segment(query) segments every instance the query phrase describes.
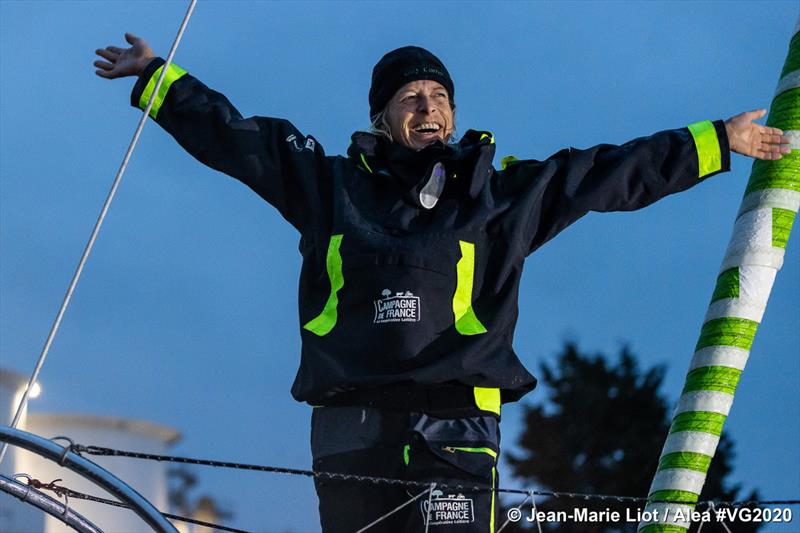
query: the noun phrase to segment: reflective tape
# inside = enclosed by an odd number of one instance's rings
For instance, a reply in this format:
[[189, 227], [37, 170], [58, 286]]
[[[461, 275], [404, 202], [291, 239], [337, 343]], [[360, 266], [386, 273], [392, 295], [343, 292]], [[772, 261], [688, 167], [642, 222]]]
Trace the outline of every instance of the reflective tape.
[[[779, 208], [788, 209], [797, 212], [800, 207], [800, 192], [786, 189], [762, 189], [747, 194], [743, 200], [740, 209], [739, 214], [758, 208]], [[789, 132], [796, 133], [798, 145], [796, 149], [800, 149], [800, 132]]]
[[690, 365], [690, 371], [696, 368], [711, 366], [725, 366], [738, 369], [743, 370], [746, 364], [749, 354], [748, 350], [730, 346], [712, 346], [696, 351]]
[[501, 402], [500, 388], [494, 388], [474, 387], [473, 389], [476, 406], [482, 410], [493, 412], [500, 416]]
[[708, 321], [702, 326], [700, 336], [694, 351], [710, 346], [717, 346], [721, 345], [738, 347], [743, 349], [750, 350], [758, 325], [758, 323], [750, 320], [732, 317], [725, 317]]
[[790, 130], [800, 129], [800, 88], [793, 88], [778, 95], [772, 101], [766, 123], [767, 126], [778, 128], [785, 131]]
[[773, 217], [772, 208], [758, 208], [739, 215], [734, 226], [733, 233], [729, 245], [729, 249], [735, 249], [740, 250], [751, 249], [758, 250], [772, 247], [772, 225]]
[[719, 274], [711, 300], [712, 302], [726, 298], [737, 298], [739, 295], [739, 269], [735, 266], [734, 268], [728, 269]]
[[773, 246], [785, 249], [788, 241], [790, 232], [795, 218], [795, 212], [791, 210], [776, 208], [772, 208], [772, 244]]
[[[161, 107], [172, 84], [187, 73], [185, 70], [171, 62], [168, 68], [166, 74], [152, 105], [149, 115], [155, 120]], [[151, 97], [158, 79], [163, 69], [163, 65], [153, 73], [140, 97], [139, 106], [143, 111], [146, 107]]]
[[775, 268], [754, 265], [738, 267], [739, 273], [739, 292], [738, 301], [743, 304], [758, 307], [766, 306], [777, 272]]
[[694, 411], [695, 412], [685, 412], [675, 415], [670, 428], [670, 433], [685, 431], [702, 432], [717, 436], [721, 434], [722, 428], [727, 417], [719, 413]]
[[782, 94], [784, 92], [794, 88], [800, 87], [800, 70], [796, 70], [788, 73], [781, 78], [779, 82], [775, 92], [775, 96]]
[[638, 533], [687, 533], [687, 528], [673, 525], [668, 525], [657, 523], [648, 523], [643, 527], [639, 525]]
[[343, 235], [340, 234], [331, 236], [327, 253], [326, 266], [331, 288], [331, 292], [322, 312], [315, 318], [304, 325], [305, 329], [319, 336], [323, 336], [327, 334], [332, 330], [336, 323], [338, 318], [338, 291], [343, 287], [344, 283], [342, 268], [342, 259], [339, 251]]
[[711, 121], [706, 120], [689, 125], [688, 128], [695, 142], [698, 159], [698, 179], [722, 169], [722, 161], [720, 148], [715, 127]]
[[729, 251], [722, 262], [721, 270], [739, 266], [757, 266], [768, 267], [776, 270], [780, 270], [783, 264], [785, 254], [783, 249], [770, 246], [769, 248], [763, 248], [756, 250], [737, 250]]
[[676, 502], [691, 505], [695, 505], [699, 498], [699, 495], [691, 492], [675, 490], [663, 490], [650, 494], [647, 500], [651, 503]]
[[[790, 42], [789, 52], [788, 53], [780, 75], [781, 78], [787, 74], [796, 70], [800, 69], [800, 46], [795, 46], [795, 42]], [[795, 35], [791, 41], [798, 37]]]
[[[781, 189], [795, 191], [800, 191], [800, 181], [796, 178], [798, 170], [800, 170], [800, 152], [794, 151], [788, 154], [783, 154], [780, 160], [757, 160], [753, 161], [751, 176], [745, 191], [745, 196], [755, 191], [767, 189]], [[780, 128], [785, 131], [800, 129], [800, 125], [789, 128]]]
[[[495, 508], [496, 490], [493, 490], [491, 497], [490, 516], [490, 520], [489, 533], [495, 533]], [[492, 468], [492, 488], [497, 490], [497, 475], [496, 468], [494, 465]]]
[[[733, 403], [733, 397], [732, 393], [728, 393], [716, 391], [701, 390], [683, 393], [680, 398], [673, 414], [678, 414], [686, 412], [698, 411], [718, 413], [727, 416]], [[710, 367], [714, 369], [720, 367]]]
[[657, 471], [650, 489], [650, 493], [662, 490], [680, 490], [700, 494], [705, 478], [704, 473], [693, 470], [676, 468]]
[[517, 157], [512, 155], [504, 156], [501, 160], [501, 170], [506, 170], [507, 166], [520, 160]]
[[475, 314], [472, 305], [472, 299], [475, 257], [474, 244], [464, 241], [459, 241], [462, 256], [456, 265], [457, 275], [457, 284], [453, 299], [452, 306], [454, 314], [456, 330], [463, 335], [473, 335], [486, 333], [486, 329]]
[[692, 470], [699, 472], [706, 473], [713, 456], [694, 452], [682, 451], [663, 455], [659, 462], [658, 469], [671, 469], [678, 468]]
[[740, 370], [728, 367], [713, 366], [696, 368], [688, 373], [683, 391], [683, 394], [698, 391], [715, 391], [734, 395], [742, 371]]
[[724, 317], [733, 317], [745, 319], [760, 323], [762, 319], [766, 306], [766, 301], [759, 305], [753, 305], [736, 298], [716, 301], [709, 305], [704, 321], [708, 321]]
[[719, 441], [719, 436], [713, 435], [707, 433], [690, 431], [681, 431], [683, 432], [670, 433], [666, 439], [662, 454], [666, 454], [684, 451], [691, 451], [711, 456], [713, 456]]

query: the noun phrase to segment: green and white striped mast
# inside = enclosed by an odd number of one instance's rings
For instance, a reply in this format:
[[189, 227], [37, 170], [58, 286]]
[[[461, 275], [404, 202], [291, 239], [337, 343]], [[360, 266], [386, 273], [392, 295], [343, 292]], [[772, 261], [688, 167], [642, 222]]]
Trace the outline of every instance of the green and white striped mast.
[[690, 526], [688, 518], [699, 497], [741, 374], [745, 366], [756, 331], [761, 321], [777, 272], [781, 268], [790, 231], [800, 203], [800, 64], [800, 19], [789, 45], [789, 50], [769, 113], [767, 125], [782, 129], [790, 139], [792, 152], [775, 161], [755, 160], [751, 174], [716, 283], [685, 382], [648, 496], [645, 512], [658, 511], [648, 520], [642, 520], [637, 530], [641, 533], [684, 533]]

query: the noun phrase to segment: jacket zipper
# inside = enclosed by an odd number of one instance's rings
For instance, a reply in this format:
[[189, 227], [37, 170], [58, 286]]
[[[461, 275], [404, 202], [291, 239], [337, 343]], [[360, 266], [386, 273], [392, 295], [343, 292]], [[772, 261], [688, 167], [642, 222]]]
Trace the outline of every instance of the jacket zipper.
[[486, 447], [456, 447], [446, 446], [441, 448], [444, 451], [450, 453], [454, 453], [458, 451], [462, 452], [475, 453], [484, 453], [490, 455], [493, 459], [497, 460], [497, 453], [490, 448]]

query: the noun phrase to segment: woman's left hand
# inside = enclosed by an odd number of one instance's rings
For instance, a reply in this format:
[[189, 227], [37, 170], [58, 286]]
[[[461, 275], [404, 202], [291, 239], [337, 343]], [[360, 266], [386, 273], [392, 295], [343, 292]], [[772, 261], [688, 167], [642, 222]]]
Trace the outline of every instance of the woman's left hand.
[[780, 129], [769, 127], [754, 123], [753, 121], [762, 118], [768, 112], [764, 109], [754, 110], [755, 111], [744, 112], [734, 116], [725, 121], [726, 130], [731, 151], [757, 159], [770, 160], [781, 159], [782, 155], [790, 153], [789, 139]]

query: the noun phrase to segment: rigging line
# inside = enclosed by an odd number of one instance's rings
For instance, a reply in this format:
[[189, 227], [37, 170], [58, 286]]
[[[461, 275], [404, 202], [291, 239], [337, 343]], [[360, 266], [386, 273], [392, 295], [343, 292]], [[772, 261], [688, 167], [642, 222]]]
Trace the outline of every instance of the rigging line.
[[[55, 485], [55, 481], [46, 484], [29, 476], [25, 475], [28, 479], [28, 485], [37, 489], [44, 489], [52, 491], [59, 496], [65, 495], [71, 498], [99, 503], [127, 509], [131, 509], [130, 505], [117, 501], [79, 492], [60, 485]], [[250, 533], [249, 531], [221, 525], [187, 517], [162, 512], [161, 514], [168, 519], [204, 526], [223, 531], [229, 531], [235, 533]]]
[[361, 533], [365, 531], [398, 511], [403, 508], [412, 503], [421, 497], [430, 492], [432, 492], [433, 488], [431, 485], [427, 489], [416, 495], [412, 497], [407, 501], [360, 529], [355, 533]]
[[[128, 451], [90, 445], [74, 444], [71, 449], [77, 453], [85, 452], [90, 455], [101, 456], [114, 456], [163, 462], [172, 462], [205, 466], [236, 469], [340, 480], [346, 480], [413, 487], [430, 487], [430, 482], [405, 480], [372, 476], [259, 465], [145, 453]], [[632, 503], [687, 503], [664, 500], [649, 500], [643, 497], [578, 493], [559, 491], [551, 491], [493, 488], [484, 486], [449, 483], [438, 483], [439, 488], [476, 492], [491, 492], [511, 494], [546, 496], [557, 498], [596, 500], [605, 502]], [[784, 499], [782, 500], [720, 501], [713, 500], [699, 501], [694, 505], [703, 506], [712, 504], [734, 507], [773, 505], [800, 505], [800, 499]]]
[[527, 502], [532, 496], [532, 494], [528, 493], [523, 501], [516, 505], [516, 506], [509, 509], [509, 512], [507, 512], [507, 518], [505, 521], [495, 533], [501, 533], [508, 525], [508, 524], [512, 522], [511, 517], [508, 515], [514, 513], [511, 513], [511, 509], [515, 509], [520, 510]]
[[[196, 4], [197, 0], [190, 0], [190, 4], [187, 10], [165, 62], [150, 99], [143, 113], [107, 196], [65, 295], [64, 299], [55, 318], [31, 376], [18, 406], [10, 427], [16, 428], [28, 401], [30, 392], [37, 379], [80, 277], [120, 183], [145, 124], [150, 111], [188, 23]], [[0, 464], [5, 456], [9, 443], [3, 443], [0, 449]]]

